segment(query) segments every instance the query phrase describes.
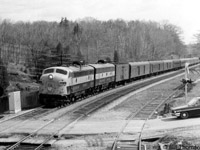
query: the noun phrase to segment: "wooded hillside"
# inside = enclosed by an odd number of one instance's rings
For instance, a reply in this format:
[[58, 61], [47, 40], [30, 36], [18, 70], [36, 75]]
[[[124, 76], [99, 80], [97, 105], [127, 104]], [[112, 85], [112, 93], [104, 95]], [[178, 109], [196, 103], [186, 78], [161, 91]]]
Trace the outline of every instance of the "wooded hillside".
[[139, 61], [169, 59], [176, 57], [185, 57], [187, 54], [185, 45], [181, 40], [181, 29], [174, 25], [167, 23], [162, 23], [139, 21], [131, 21], [117, 20], [101, 21], [91, 18], [87, 18], [75, 22], [67, 20], [66, 18], [62, 18], [60, 22], [52, 22], [40, 21], [29, 23], [31, 22], [13, 22], [6, 20], [2, 20], [0, 23], [0, 53], [4, 63], [6, 64], [10, 63], [20, 64], [33, 71], [39, 68], [39, 70], [49, 66], [55, 65], [66, 64], [76, 60], [83, 60], [87, 63], [95, 63], [100, 59], [105, 59], [116, 62]]

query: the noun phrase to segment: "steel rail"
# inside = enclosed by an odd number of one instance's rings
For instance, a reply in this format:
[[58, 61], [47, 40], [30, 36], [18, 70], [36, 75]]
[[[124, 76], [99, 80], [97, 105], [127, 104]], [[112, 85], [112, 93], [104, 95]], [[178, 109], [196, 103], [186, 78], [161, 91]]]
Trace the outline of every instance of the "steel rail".
[[[54, 133], [42, 143], [36, 148], [37, 150], [42, 148], [45, 143], [46, 143], [61, 131], [68, 126], [69, 126], [75, 123], [79, 120], [86, 116], [90, 113], [94, 111], [100, 107], [102, 106], [101, 102], [100, 105], [98, 105], [92, 109], [88, 110], [88, 111], [77, 118], [73, 121], [65, 125]], [[56, 118], [50, 121], [49, 122], [38, 129], [34, 131], [33, 132], [16, 143], [8, 148], [6, 149], [8, 150], [12, 150], [19, 146], [22, 142], [36, 134], [38, 132], [52, 123], [53, 123], [63, 116], [67, 113], [69, 113], [69, 112], [67, 112], [63, 114], [62, 114]], [[91, 101], [87, 103], [86, 104], [81, 106], [76, 109], [75, 108], [72, 112], [71, 110], [70, 114], [72, 114], [78, 110], [82, 108], [89, 106], [87, 105], [95, 104], [96, 101], [98, 101], [98, 99], [94, 101]]]
[[[75, 123], [92, 112], [96, 110], [102, 106], [110, 102], [109, 100], [107, 101], [106, 101], [102, 103], [101, 103], [95, 107], [94, 107], [77, 118], [73, 121], [71, 123], [67, 124], [60, 129], [58, 130], [48, 138], [35, 149], [35, 150], [39, 150], [40, 149], [55, 136], [59, 134], [59, 132], [60, 132], [65, 128], [68, 126], [69, 126]], [[97, 100], [90, 102], [83, 106], [81, 107], [83, 108], [91, 104], [93, 104], [97, 101], [98, 101], [99, 98], [97, 98]], [[117, 99], [119, 96], [120, 95], [116, 95]], [[72, 113], [76, 111], [75, 109]], [[110, 94], [113, 95], [114, 95], [114, 93]], [[155, 101], [155, 99], [151, 100], [154, 101]], [[143, 105], [142, 109], [144, 107]], [[126, 126], [127, 125], [123, 126], [126, 127]], [[137, 86], [139, 85], [134, 85]], [[108, 96], [110, 96], [109, 94]], [[121, 94], [120, 96], [122, 96]]]
[[[91, 109], [87, 111], [83, 114], [82, 114], [77, 118], [69, 123], [65, 125], [54, 133], [48, 138], [43, 142], [36, 148], [33, 150], [39, 150], [48, 142], [54, 137], [58, 135], [59, 135], [59, 133], [67, 127], [72, 125], [74, 124], [88, 115], [96, 110], [99, 110], [97, 109], [101, 108], [101, 106], [106, 104], [107, 103], [109, 102], [104, 102], [102, 103], [101, 103], [95, 107], [94, 107]], [[94, 103], [94, 101], [89, 103], [89, 104], [84, 105], [87, 106], [90, 104], [94, 104], [97, 100], [98, 101], [97, 99]], [[77, 111], [78, 110], [74, 110], [73, 112]], [[83, 105], [82, 108], [84, 107]]]
[[[126, 122], [117, 135], [114, 141], [111, 149], [114, 150], [116, 149], [117, 143], [118, 140], [120, 136], [123, 132], [124, 130], [131, 120], [133, 118], [139, 113], [141, 112], [141, 110], [156, 100], [157, 100], [157, 98], [161, 97], [159, 96], [158, 96], [152, 100], [149, 102], [148, 102], [144, 105], [137, 111], [136, 112], [131, 114], [126, 118], [127, 120]], [[152, 112], [147, 118], [144, 123], [141, 129], [142, 131], [144, 127], [146, 122], [147, 122], [148, 119], [152, 117], [155, 112], [155, 110], [156, 110], [162, 105], [170, 98], [179, 90], [179, 88], [183, 88], [185, 86], [183, 85], [177, 89], [174, 91], [161, 102]], [[139, 139], [139, 149], [141, 146], [141, 133], [143, 132], [140, 132]]]
[[[36, 134], [36, 133], [50, 124], [58, 119], [58, 118], [54, 119], [53, 119], [49, 121], [44, 125], [34, 131], [25, 137], [23, 138], [13, 145], [7, 148], [7, 150], [12, 150], [19, 146], [22, 142]], [[26, 120], [21, 123], [25, 123], [29, 121], [27, 120]], [[55, 111], [53, 110], [58, 109], [56, 108], [52, 110], [49, 111]], [[10, 127], [13, 128], [17, 126], [12, 127], [14, 126]], [[4, 129], [3, 133], [5, 131]], [[6, 130], [8, 130], [7, 128]]]
[[[95, 107], [87, 112], [83, 114], [70, 123], [68, 124], [67, 124], [60, 129], [58, 130], [48, 138], [35, 149], [36, 150], [41, 149], [45, 143], [46, 143], [50, 140], [61, 131], [68, 126], [70, 126], [70, 125], [75, 123], [79, 120], [86, 116], [90, 113], [94, 111], [103, 105], [106, 105], [104, 104], [109, 103], [109, 101], [107, 102], [101, 103], [101, 104], [96, 107]], [[61, 117], [67, 113], [65, 113], [63, 114], [47, 123], [47, 124], [38, 129], [26, 137], [22, 139], [12, 146], [7, 149], [10, 150], [15, 148], [20, 145], [23, 141], [29, 138], [35, 134], [40, 130], [52, 123], [59, 119]], [[99, 98], [96, 99], [98, 100], [89, 102], [89, 104], [88, 103], [83, 106], [84, 108], [84, 106], [88, 106], [90, 104], [92, 104], [96, 102], [97, 101], [98, 101]], [[76, 109], [71, 112], [72, 113], [76, 111], [76, 110]], [[78, 108], [79, 109], [82, 107]]]
[[[29, 120], [29, 118], [26, 119], [22, 121], [20, 120], [18, 120], [17, 124], [16, 122], [14, 126], [7, 127], [7, 128], [2, 130], [1, 132], [0, 130], [0, 133], [3, 133], [8, 130], [12, 130], [12, 129], [22, 125], [28, 122]], [[13, 119], [18, 119], [19, 118], [30, 114], [30, 115], [35, 112], [42, 110], [43, 109], [38, 108], [40, 109], [34, 110], [25, 114], [19, 115], [21, 116], [16, 116], [13, 118], [11, 118], [3, 122], [9, 121]], [[49, 111], [47, 110], [48, 111], [43, 113], [46, 114], [50, 112], [54, 111], [58, 108], [54, 108], [56, 109], [50, 110]], [[35, 114], [37, 115], [33, 116], [34, 118], [38, 116], [41, 116], [41, 114]]]
[[19, 117], [21, 117], [32, 113], [36, 111], [41, 109], [41, 108], [45, 106], [43, 105], [41, 106], [40, 106], [25, 113], [18, 115], [5, 119], [1, 121], [0, 120], [0, 124], [1, 124], [7, 121], [18, 118]]
[[36, 130], [32, 133], [22, 139], [13, 145], [6, 149], [8, 150], [12, 150], [19, 146], [22, 142], [34, 135], [40, 130], [42, 129], [54, 121], [55, 120], [52, 120], [50, 121], [38, 129]]

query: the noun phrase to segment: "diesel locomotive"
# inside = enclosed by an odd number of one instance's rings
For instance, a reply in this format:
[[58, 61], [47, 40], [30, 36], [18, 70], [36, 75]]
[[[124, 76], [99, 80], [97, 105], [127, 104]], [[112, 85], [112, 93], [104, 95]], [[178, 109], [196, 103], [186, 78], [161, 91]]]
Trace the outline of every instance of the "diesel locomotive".
[[186, 62], [192, 65], [199, 64], [199, 60], [198, 56], [193, 58], [188, 58], [168, 60], [153, 61], [135, 62], [131, 62], [124, 64], [118, 64], [106, 63], [100, 62], [96, 64], [81, 65], [61, 66], [57, 66], [44, 69], [40, 78], [41, 84], [39, 90], [39, 95], [41, 102], [46, 105], [52, 105], [56, 106], [64, 103], [70, 103], [75, 101], [78, 99], [86, 97], [89, 95], [103, 91], [110, 88], [114, 88], [117, 85], [122, 85], [135, 80], [162, 73], [169, 71], [180, 69], [184, 67]]

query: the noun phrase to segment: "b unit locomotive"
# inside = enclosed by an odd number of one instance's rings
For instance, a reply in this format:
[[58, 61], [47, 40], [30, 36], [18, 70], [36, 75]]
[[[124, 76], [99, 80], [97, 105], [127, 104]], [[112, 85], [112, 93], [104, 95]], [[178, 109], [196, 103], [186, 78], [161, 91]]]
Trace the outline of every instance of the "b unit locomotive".
[[143, 78], [149, 76], [173, 70], [176, 70], [184, 67], [184, 66], [187, 61], [190, 65], [194, 65], [199, 63], [199, 58], [195, 57], [196, 58], [187, 58], [171, 60], [152, 61], [140, 62], [130, 62], [126, 64], [121, 64], [103, 63], [83, 65], [74, 65], [66, 67], [64, 66], [60, 66], [52, 67], [44, 69], [41, 78], [40, 77], [41, 85], [39, 91], [39, 96], [42, 103], [46, 105], [60, 105], [60, 103], [68, 103], [76, 101], [76, 99], [85, 97], [104, 90], [115, 87], [117, 85], [124, 84], [139, 78]]

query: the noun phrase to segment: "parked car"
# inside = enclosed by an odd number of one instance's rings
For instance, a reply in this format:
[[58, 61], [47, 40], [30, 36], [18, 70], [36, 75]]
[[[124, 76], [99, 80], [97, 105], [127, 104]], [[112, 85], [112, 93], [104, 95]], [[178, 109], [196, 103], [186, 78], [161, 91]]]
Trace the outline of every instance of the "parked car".
[[179, 117], [180, 118], [185, 119], [192, 116], [196, 116], [200, 115], [200, 97], [196, 97], [192, 99], [186, 104], [188, 105], [185, 105], [177, 107], [172, 108], [172, 115], [175, 116]]

